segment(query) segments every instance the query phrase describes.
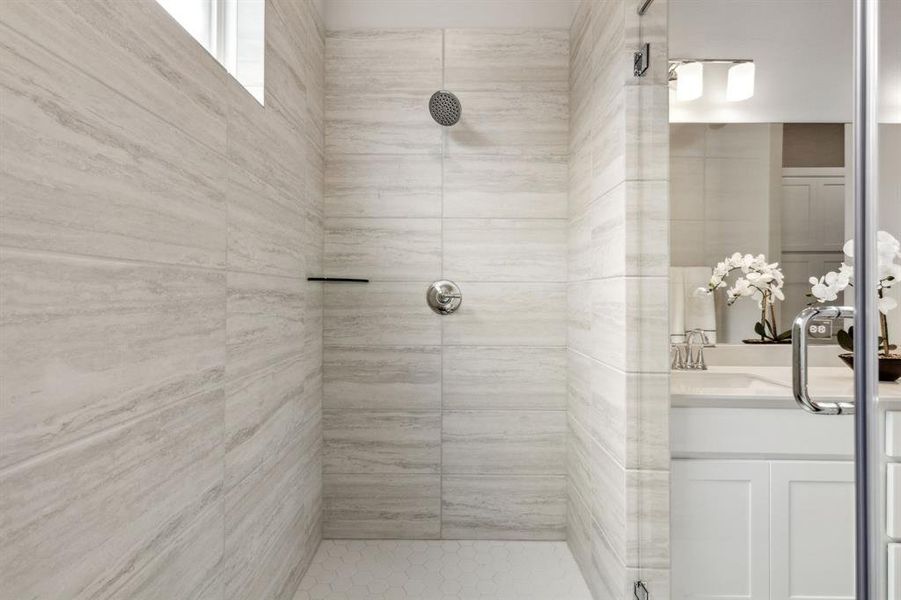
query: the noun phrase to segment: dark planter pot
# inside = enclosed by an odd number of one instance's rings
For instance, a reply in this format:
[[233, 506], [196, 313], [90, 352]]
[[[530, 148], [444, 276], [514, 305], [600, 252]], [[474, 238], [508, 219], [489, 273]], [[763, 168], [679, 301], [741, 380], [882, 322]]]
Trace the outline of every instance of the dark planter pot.
[[[901, 378], [901, 357], [880, 357], [878, 372], [879, 381], [886, 382], [893, 382]], [[854, 361], [854, 357], [853, 353], [845, 353], [838, 356], [853, 370]]]
[[792, 344], [791, 339], [784, 340], [780, 341], [764, 340], [757, 338], [751, 338], [742, 340], [743, 344], [756, 345], [779, 345]]

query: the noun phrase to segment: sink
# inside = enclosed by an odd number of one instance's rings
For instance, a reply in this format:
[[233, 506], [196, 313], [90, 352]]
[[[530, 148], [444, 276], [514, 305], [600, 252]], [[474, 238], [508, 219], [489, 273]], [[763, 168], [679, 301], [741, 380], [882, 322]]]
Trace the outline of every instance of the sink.
[[760, 396], [780, 396], [791, 395], [791, 389], [789, 385], [778, 380], [751, 373], [733, 371], [727, 372], [705, 371], [672, 371], [671, 390], [672, 395], [735, 397]]

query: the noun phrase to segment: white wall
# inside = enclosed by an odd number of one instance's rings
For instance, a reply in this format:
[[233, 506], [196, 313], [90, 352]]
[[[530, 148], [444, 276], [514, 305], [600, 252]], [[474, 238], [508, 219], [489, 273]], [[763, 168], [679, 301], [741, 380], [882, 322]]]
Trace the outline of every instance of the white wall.
[[[880, 169], [879, 173], [880, 187], [879, 218], [880, 228], [888, 231], [897, 238], [901, 239], [901, 173], [897, 167], [901, 162], [901, 123], [882, 125], [879, 130], [880, 140]], [[901, 308], [889, 313], [890, 338], [896, 345], [901, 341]], [[891, 294], [901, 302], [901, 285], [896, 285]]]
[[509, 28], [520, 27], [569, 28], [578, 0], [568, 0], [322, 0], [324, 4], [324, 19], [327, 30], [370, 28]]
[[[848, 0], [794, 0], [782, 2], [770, 0], [670, 0], [669, 57], [688, 58], [751, 58], [756, 63], [756, 88], [754, 97], [743, 102], [728, 103], [722, 100], [725, 73], [711, 68], [705, 82], [705, 96], [696, 101], [671, 104], [670, 122], [850, 122], [852, 113], [852, 3]], [[896, 0], [887, 0], [886, 4], [900, 5]]]

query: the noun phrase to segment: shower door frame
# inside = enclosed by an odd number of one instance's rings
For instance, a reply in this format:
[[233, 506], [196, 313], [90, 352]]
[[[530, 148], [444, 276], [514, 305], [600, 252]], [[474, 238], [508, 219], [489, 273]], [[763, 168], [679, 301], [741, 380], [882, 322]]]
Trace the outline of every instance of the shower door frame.
[[854, 11], [854, 179], [855, 285], [854, 292], [856, 312], [854, 338], [856, 351], [854, 375], [855, 413], [855, 497], [856, 600], [879, 600], [886, 597], [887, 584], [882, 544], [883, 515], [881, 502], [882, 484], [880, 451], [877, 332], [878, 315], [876, 305], [876, 234], [878, 226], [878, 68], [879, 0], [855, 0]]

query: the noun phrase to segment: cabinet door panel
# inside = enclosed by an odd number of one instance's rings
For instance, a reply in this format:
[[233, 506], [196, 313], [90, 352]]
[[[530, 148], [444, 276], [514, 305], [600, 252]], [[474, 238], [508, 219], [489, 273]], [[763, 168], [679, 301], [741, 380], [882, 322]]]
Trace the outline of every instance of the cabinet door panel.
[[854, 600], [854, 499], [853, 464], [844, 462], [776, 461], [771, 465], [771, 521], [772, 535], [771, 558], [771, 600]]
[[769, 466], [764, 461], [731, 461], [675, 460], [672, 466], [672, 591], [674, 600], [682, 600], [703, 598], [707, 600], [764, 600], [768, 598], [769, 540], [768, 508], [769, 488]]

